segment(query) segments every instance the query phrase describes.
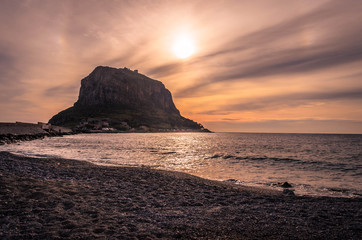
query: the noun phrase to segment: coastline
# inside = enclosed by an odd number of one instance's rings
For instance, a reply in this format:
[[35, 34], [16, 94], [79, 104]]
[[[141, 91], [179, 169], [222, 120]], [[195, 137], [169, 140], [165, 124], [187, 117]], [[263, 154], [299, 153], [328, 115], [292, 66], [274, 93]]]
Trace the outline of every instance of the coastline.
[[147, 168], [98, 166], [87, 162], [55, 158], [44, 159], [18, 156], [7, 152], [0, 152], [0, 223], [0, 239], [22, 238], [49, 239], [99, 238], [144, 239], [298, 239], [359, 239], [362, 235], [362, 198], [340, 198], [293, 196], [283, 194], [279, 192], [202, 179], [188, 174]]
[[36, 124], [30, 123], [21, 123], [23, 122], [8, 123], [0, 122], [0, 145], [9, 144], [15, 143], [21, 141], [29, 141], [38, 139], [42, 139], [46, 137], [62, 137], [60, 136], [75, 134], [68, 129], [62, 127], [56, 126], [52, 127], [55, 129], [49, 129], [48, 125], [46, 130], [41, 127], [45, 124], [41, 123]]
[[[109, 133], [109, 134], [118, 133], [168, 133], [183, 132], [181, 133], [190, 132], [199, 132], [212, 133], [212, 131], [206, 129], [201, 131], [197, 130], [187, 129], [160, 129], [151, 131], [143, 129], [136, 129], [124, 131], [116, 130], [74, 130], [74, 131], [69, 128], [58, 126], [52, 126], [49, 124], [40, 123], [38, 124], [17, 122], [11, 123], [0, 122], [0, 145], [15, 143], [21, 141], [29, 141], [38, 139], [42, 139], [46, 137], [61, 137], [65, 135], [84, 134]], [[43, 130], [42, 126], [47, 127]]]

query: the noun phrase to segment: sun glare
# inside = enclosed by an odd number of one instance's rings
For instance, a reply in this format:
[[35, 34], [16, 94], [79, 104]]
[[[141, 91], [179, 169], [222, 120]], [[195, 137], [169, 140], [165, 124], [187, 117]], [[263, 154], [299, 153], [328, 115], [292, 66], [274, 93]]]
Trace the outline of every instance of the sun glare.
[[176, 57], [182, 59], [188, 58], [189, 57], [195, 53], [195, 45], [193, 40], [190, 36], [186, 35], [182, 35], [175, 38], [175, 39], [172, 46], [172, 50]]

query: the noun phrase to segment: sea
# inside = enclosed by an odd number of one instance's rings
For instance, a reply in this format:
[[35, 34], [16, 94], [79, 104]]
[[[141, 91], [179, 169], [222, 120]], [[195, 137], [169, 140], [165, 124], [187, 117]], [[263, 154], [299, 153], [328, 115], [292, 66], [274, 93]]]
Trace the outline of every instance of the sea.
[[340, 197], [362, 197], [362, 135], [344, 134], [285, 134], [263, 133], [200, 133], [171, 132], [167, 133], [104, 133], [71, 135], [60, 137], [54, 137], [0, 146], [0, 151], [7, 151], [17, 154], [42, 158], [55, 157], [88, 161], [95, 164], [102, 165], [148, 167], [159, 169], [183, 172], [213, 180], [233, 182], [239, 184], [279, 190], [283, 190], [279, 183], [287, 182], [292, 185], [291, 189], [297, 195]]

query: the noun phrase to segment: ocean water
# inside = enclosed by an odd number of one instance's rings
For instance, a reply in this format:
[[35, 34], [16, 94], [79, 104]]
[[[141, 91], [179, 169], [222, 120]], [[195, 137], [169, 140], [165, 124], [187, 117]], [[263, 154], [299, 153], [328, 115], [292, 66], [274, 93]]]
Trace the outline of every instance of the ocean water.
[[246, 133], [129, 133], [107, 134], [83, 134], [50, 138], [0, 146], [0, 151], [7, 151], [28, 156], [45, 157], [59, 157], [83, 160], [102, 165], [141, 166], [149, 166], [153, 168], [178, 171], [184, 172], [210, 179], [224, 181], [228, 180], [243, 185], [280, 189], [274, 184], [287, 181], [293, 186], [292, 190], [298, 195], [328, 196], [337, 197], [362, 197], [362, 135], [312, 134], [278, 134]]

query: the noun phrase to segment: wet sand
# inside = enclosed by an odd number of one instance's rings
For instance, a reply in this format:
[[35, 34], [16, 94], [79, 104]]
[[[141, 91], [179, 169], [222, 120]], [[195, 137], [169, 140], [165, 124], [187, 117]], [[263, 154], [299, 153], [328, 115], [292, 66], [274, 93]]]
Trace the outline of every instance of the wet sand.
[[0, 239], [362, 239], [362, 198], [299, 197], [266, 190], [207, 180], [187, 174], [142, 168], [97, 166], [86, 162], [62, 159], [44, 159], [23, 157], [4, 152], [0, 152]]

